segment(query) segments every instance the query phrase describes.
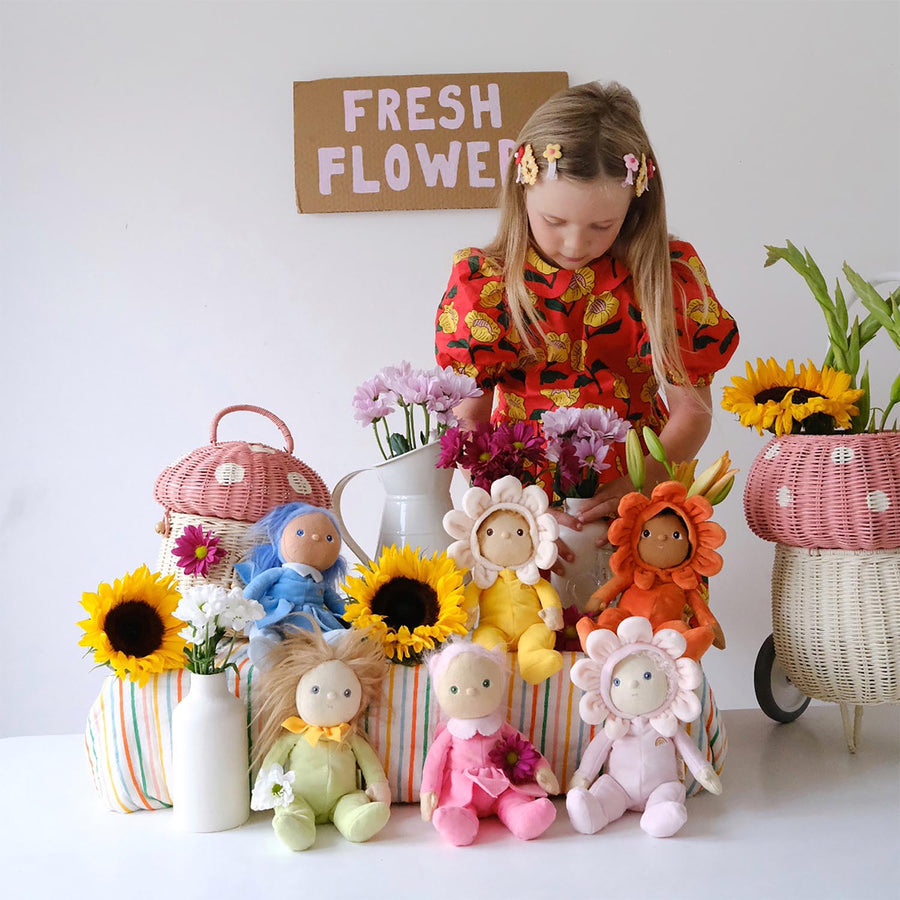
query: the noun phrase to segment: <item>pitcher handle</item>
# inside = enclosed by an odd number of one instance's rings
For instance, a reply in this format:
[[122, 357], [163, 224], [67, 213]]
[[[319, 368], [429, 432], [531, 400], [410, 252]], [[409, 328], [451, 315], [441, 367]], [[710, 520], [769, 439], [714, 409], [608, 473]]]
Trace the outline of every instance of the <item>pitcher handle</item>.
[[356, 476], [370, 469], [361, 469], [353, 471], [341, 478], [332, 491], [332, 511], [337, 519], [346, 544], [364, 565], [369, 565], [373, 562], [370, 558], [350, 535], [341, 513], [341, 498], [344, 490], [349, 482]]

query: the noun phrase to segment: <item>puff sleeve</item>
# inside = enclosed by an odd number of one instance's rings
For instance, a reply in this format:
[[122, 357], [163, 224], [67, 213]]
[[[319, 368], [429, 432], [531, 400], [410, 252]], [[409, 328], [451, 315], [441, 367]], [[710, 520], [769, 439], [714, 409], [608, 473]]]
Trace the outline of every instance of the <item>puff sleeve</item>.
[[684, 365], [691, 383], [695, 385], [709, 385], [713, 375], [727, 364], [736, 350], [739, 340], [738, 327], [730, 313], [719, 303], [709, 282], [705, 268], [694, 248], [689, 244], [682, 242], [672, 242], [670, 248], [676, 304], [676, 323]]
[[437, 363], [473, 377], [482, 389], [492, 389], [504, 371], [518, 365], [519, 343], [511, 338], [510, 316], [505, 302], [501, 268], [498, 262], [477, 249], [469, 248], [456, 252], [448, 287], [437, 310], [435, 334], [435, 354]]

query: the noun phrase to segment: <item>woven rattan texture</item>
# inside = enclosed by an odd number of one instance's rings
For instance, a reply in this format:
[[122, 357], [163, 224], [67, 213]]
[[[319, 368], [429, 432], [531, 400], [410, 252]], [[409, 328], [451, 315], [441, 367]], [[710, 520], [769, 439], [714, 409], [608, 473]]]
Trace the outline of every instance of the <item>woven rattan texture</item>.
[[789, 435], [773, 439], [756, 459], [750, 469], [744, 495], [745, 516], [752, 531], [764, 540], [809, 549], [879, 550], [900, 548], [900, 432], [831, 436]]
[[[241, 560], [251, 545], [246, 535], [251, 523], [212, 517], [205, 517], [182, 513], [171, 513], [169, 517], [169, 533], [162, 538], [156, 570], [165, 575], [176, 574], [180, 591], [185, 591], [196, 585], [213, 584], [230, 589], [234, 582], [234, 565]], [[211, 533], [219, 538], [218, 547], [225, 551], [226, 556], [211, 566], [205, 579], [187, 574], [177, 564], [177, 557], [172, 553], [175, 543], [182, 535], [186, 527], [192, 525], [201, 526], [206, 534]]]
[[776, 655], [787, 676], [800, 691], [816, 699], [857, 704], [870, 704], [900, 701], [900, 550], [872, 551], [808, 550], [777, 544], [772, 577], [772, 619]]

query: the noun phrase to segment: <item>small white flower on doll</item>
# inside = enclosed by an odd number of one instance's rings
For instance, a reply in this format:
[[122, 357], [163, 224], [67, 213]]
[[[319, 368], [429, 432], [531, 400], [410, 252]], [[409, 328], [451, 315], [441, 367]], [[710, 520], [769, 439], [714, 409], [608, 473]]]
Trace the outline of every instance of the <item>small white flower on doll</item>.
[[[608, 539], [617, 549], [609, 561], [614, 576], [594, 593], [585, 606], [586, 616], [578, 622], [577, 629], [583, 648], [589, 634], [596, 628], [614, 630], [629, 616], [647, 617], [654, 629], [670, 628], [682, 632], [687, 643], [686, 656], [698, 661], [711, 645], [724, 650], [725, 640], [721, 627], [701, 594], [702, 577], [716, 574], [722, 568], [722, 557], [714, 550], [725, 542], [725, 531], [711, 520], [713, 506], [702, 496], [688, 496], [685, 486], [673, 480], [656, 485], [649, 498], [638, 492], [626, 494], [618, 504], [619, 517], [610, 524]], [[689, 610], [690, 622], [684, 623], [685, 609]], [[599, 612], [596, 622], [589, 617]], [[618, 597], [617, 606], [608, 605]]]
[[249, 658], [260, 671], [268, 667], [268, 654], [289, 632], [297, 628], [308, 629], [312, 619], [324, 633], [345, 629], [341, 619], [346, 603], [335, 589], [346, 573], [346, 563], [340, 556], [342, 542], [336, 519], [326, 510], [303, 503], [290, 503], [276, 508], [253, 526], [250, 533], [251, 538], [262, 538], [267, 541], [252, 550], [245, 561], [234, 567], [246, 584], [243, 595], [261, 603], [267, 614], [250, 629]]
[[449, 644], [428, 659], [430, 676], [442, 713], [449, 718], [439, 726], [425, 760], [420, 797], [421, 814], [424, 821], [431, 821], [442, 836], [457, 847], [470, 844], [476, 839], [480, 819], [495, 815], [517, 837], [526, 841], [539, 836], [555, 821], [556, 809], [546, 794], [557, 794], [560, 786], [548, 763], [523, 735], [505, 721], [502, 711], [508, 674], [505, 652], [498, 648], [490, 650], [473, 643], [460, 641]]
[[[687, 820], [684, 785], [678, 780], [678, 754], [699, 782], [712, 794], [721, 794], [721, 783], [713, 768], [690, 739], [681, 723], [693, 722], [700, 714], [700, 702], [693, 691], [701, 682], [700, 665], [682, 655], [687, 647], [682, 633], [667, 628], [654, 633], [649, 620], [635, 616], [622, 621], [616, 633], [602, 628], [591, 632], [586, 643], [587, 658], [577, 661], [571, 669], [571, 682], [585, 690], [578, 707], [584, 723], [604, 726], [591, 742], [569, 784], [566, 805], [574, 829], [592, 835], [630, 810], [642, 811], [640, 827], [653, 837], [668, 837], [678, 832]], [[594, 781], [605, 762], [606, 773]]]
[[465, 604], [470, 618], [467, 627], [473, 628], [477, 615], [478, 624], [473, 633], [473, 640], [487, 648], [500, 647], [517, 653], [518, 668], [522, 678], [532, 684], [540, 683], [560, 670], [563, 664], [562, 655], [554, 650], [556, 632], [564, 626], [560, 598], [547, 580], [540, 577], [540, 570], [550, 568], [556, 560], [558, 528], [555, 518], [547, 512], [549, 504], [544, 489], [535, 485], [524, 487], [515, 476], [506, 476], [493, 482], [490, 493], [478, 487], [470, 488], [462, 498], [462, 509], [451, 510], [444, 516], [444, 529], [456, 540], [448, 549], [448, 555], [460, 566], [471, 570], [473, 580], [466, 590]]
[[[254, 761], [261, 761], [251, 804], [254, 809], [274, 809], [273, 829], [291, 850], [305, 850], [315, 843], [317, 825], [330, 821], [349, 842], [367, 841], [384, 827], [390, 816], [391, 791], [381, 762], [356, 725], [371, 700], [378, 696], [389, 665], [378, 643], [367, 639], [365, 631], [346, 631], [335, 641], [327, 642], [313, 623], [311, 631], [296, 631], [273, 648], [270, 655], [272, 667], [262, 675], [260, 688], [259, 735]], [[367, 786], [364, 792], [358, 788], [360, 775]]]

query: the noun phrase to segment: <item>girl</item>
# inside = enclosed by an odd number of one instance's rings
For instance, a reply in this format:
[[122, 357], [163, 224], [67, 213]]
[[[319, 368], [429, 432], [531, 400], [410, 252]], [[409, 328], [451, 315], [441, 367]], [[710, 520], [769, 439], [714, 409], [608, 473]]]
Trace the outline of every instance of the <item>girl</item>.
[[[715, 298], [697, 254], [689, 244], [668, 238], [662, 178], [633, 94], [617, 83], [575, 86], [551, 98], [535, 112], [523, 128], [503, 185], [499, 234], [485, 250], [468, 249], [457, 252], [450, 282], [437, 314], [436, 355], [438, 363], [472, 375], [486, 391], [481, 397], [464, 401], [454, 410], [466, 429], [488, 421], [530, 421], [538, 429], [542, 412], [558, 407], [609, 406], [639, 429], [646, 424], [658, 432], [671, 460], [692, 460], [707, 436], [711, 422], [710, 384], [713, 373], [726, 365], [738, 343], [737, 325]], [[624, 469], [624, 445], [615, 445], [592, 505], [576, 519], [556, 510], [560, 523], [580, 530], [582, 523], [614, 516], [620, 497], [632, 490]], [[666, 477], [661, 466], [648, 458], [648, 489]], [[560, 557], [571, 562], [572, 552], [560, 545]], [[659, 394], [659, 385], [665, 384], [665, 403]]]

